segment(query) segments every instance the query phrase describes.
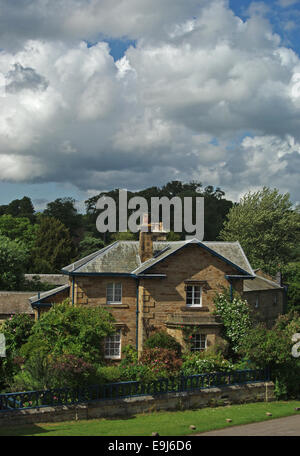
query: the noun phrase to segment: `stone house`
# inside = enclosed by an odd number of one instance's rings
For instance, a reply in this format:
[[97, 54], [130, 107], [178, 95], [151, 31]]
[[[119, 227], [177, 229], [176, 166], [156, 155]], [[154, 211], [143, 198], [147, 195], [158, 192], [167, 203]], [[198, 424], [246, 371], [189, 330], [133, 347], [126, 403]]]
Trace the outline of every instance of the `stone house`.
[[26, 314], [33, 318], [35, 313], [32, 307], [29, 302], [29, 298], [32, 296], [32, 292], [22, 292], [0, 291], [0, 325], [12, 315], [15, 314]]
[[[18, 314], [26, 314], [33, 318], [34, 318], [36, 313], [30, 304], [33, 291], [0, 291], [0, 324], [6, 320], [10, 318], [11, 315]], [[60, 274], [24, 274], [25, 278], [27, 282], [34, 282], [38, 281], [42, 283], [46, 283], [52, 285], [53, 287], [64, 284], [68, 283], [68, 277], [64, 275]]]
[[48, 310], [52, 304], [69, 297], [72, 305], [93, 306], [103, 306], [115, 317], [117, 333], [105, 341], [105, 356], [109, 359], [121, 359], [121, 348], [131, 343], [141, 353], [145, 340], [155, 331], [163, 329], [176, 338], [181, 344], [185, 346], [185, 329], [192, 329], [191, 351], [203, 350], [221, 341], [221, 323], [218, 317], [213, 314], [215, 293], [222, 291], [222, 287], [229, 289], [231, 293], [235, 290], [244, 295], [263, 320], [269, 323], [284, 310], [284, 288], [270, 280], [259, 277], [252, 269], [239, 242], [201, 242], [196, 239], [171, 242], [165, 241], [165, 233], [141, 231], [139, 241], [118, 241], [64, 268], [62, 272], [69, 276], [69, 283], [48, 292], [32, 297], [30, 301], [37, 318], [43, 312]]

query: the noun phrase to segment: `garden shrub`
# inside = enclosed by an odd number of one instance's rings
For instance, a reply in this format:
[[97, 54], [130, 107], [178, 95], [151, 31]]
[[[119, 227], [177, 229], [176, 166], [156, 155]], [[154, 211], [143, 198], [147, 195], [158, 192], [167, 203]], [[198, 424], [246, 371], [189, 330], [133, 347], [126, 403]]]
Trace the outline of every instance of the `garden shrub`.
[[76, 388], [89, 385], [94, 384], [96, 380], [96, 368], [90, 363], [86, 361], [81, 357], [79, 357], [70, 354], [66, 354], [55, 358], [50, 361], [50, 368], [52, 372], [53, 378], [51, 382], [52, 383], [51, 387], [60, 388], [68, 387], [69, 388]]
[[34, 390], [47, 389], [51, 388], [52, 384], [52, 379], [53, 373], [50, 366], [50, 362], [49, 357], [44, 356], [39, 353], [35, 353], [30, 359], [21, 366], [21, 370], [15, 375], [13, 379], [13, 383], [11, 387], [11, 391], [25, 391]]
[[300, 315], [296, 312], [291, 312], [288, 314], [279, 316], [272, 329], [268, 329], [262, 324], [258, 325], [250, 331], [244, 339], [243, 345], [240, 349], [240, 353], [262, 368], [269, 366], [272, 380], [275, 382], [275, 391], [277, 398], [285, 399], [288, 398], [300, 398], [300, 392], [299, 380], [300, 376], [300, 359], [292, 356], [292, 347], [294, 343], [292, 339], [293, 334], [300, 332]]
[[148, 348], [143, 351], [140, 359], [140, 363], [144, 365], [148, 366], [152, 369], [153, 373], [160, 375], [162, 377], [167, 377], [176, 375], [180, 370], [182, 363], [182, 359], [179, 359], [173, 351], [163, 348]]
[[97, 377], [98, 383], [102, 384], [105, 383], [114, 383], [122, 381], [121, 368], [118, 366], [99, 366], [97, 369]]
[[122, 352], [124, 356], [121, 361], [121, 364], [122, 366], [131, 364], [136, 363], [137, 363], [138, 359], [138, 353], [136, 349], [136, 348], [129, 344], [130, 345], [127, 345], [122, 348]]
[[28, 339], [32, 331], [32, 328], [34, 324], [34, 320], [29, 315], [23, 314], [13, 314], [1, 325], [1, 332], [4, 334], [6, 342], [6, 358], [0, 358], [0, 389], [7, 388], [12, 384], [14, 375], [20, 370], [20, 363], [16, 362], [15, 361], [19, 353], [21, 347]]
[[160, 348], [167, 349], [173, 351], [178, 355], [176, 356], [180, 356], [181, 352], [181, 346], [179, 342], [172, 336], [166, 332], [164, 331], [158, 331], [152, 335], [146, 340], [144, 344], [145, 348]]
[[223, 292], [216, 295], [214, 300], [215, 308], [215, 313], [221, 317], [223, 325], [223, 337], [230, 343], [229, 347], [233, 355], [238, 352], [243, 343], [243, 339], [247, 334], [248, 331], [253, 327], [253, 323], [251, 309], [247, 301], [242, 299], [236, 292], [232, 300], [231, 300], [227, 290]]
[[115, 329], [112, 315], [100, 307], [95, 308], [80, 306], [77, 307], [71, 306], [68, 300], [61, 304], [56, 304], [35, 323], [32, 329], [32, 333], [25, 346], [22, 347], [22, 355], [26, 357], [34, 356], [32, 354], [43, 352], [43, 354], [50, 353], [54, 356], [69, 354], [82, 358], [86, 361], [92, 363], [103, 363], [104, 359], [104, 354], [101, 348], [105, 337], [114, 333]]
[[203, 351], [204, 352], [197, 352], [185, 354], [183, 357], [183, 363], [181, 369], [181, 373], [185, 376], [195, 375], [204, 373], [221, 372], [228, 372], [233, 370], [233, 364], [224, 358], [220, 353], [216, 353]]
[[166, 376], [165, 371], [159, 370], [154, 370], [148, 365], [138, 363], [134, 364], [121, 367], [121, 377], [122, 381], [139, 381], [145, 383], [149, 383], [158, 379]]
[[62, 355], [54, 357], [50, 355], [46, 356], [36, 353], [23, 365], [22, 370], [14, 378], [13, 390], [31, 390], [44, 389], [67, 388], [77, 388], [93, 384], [97, 381], [96, 369], [92, 364], [79, 357], [72, 355]]

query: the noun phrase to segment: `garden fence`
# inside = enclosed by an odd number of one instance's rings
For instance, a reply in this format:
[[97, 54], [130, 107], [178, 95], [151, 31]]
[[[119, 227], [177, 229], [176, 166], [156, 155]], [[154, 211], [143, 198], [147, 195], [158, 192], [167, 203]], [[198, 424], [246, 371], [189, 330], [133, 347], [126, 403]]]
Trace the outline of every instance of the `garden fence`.
[[92, 402], [104, 400], [121, 399], [131, 397], [197, 391], [202, 389], [230, 385], [240, 385], [254, 382], [267, 381], [270, 379], [269, 369], [249, 369], [229, 372], [219, 372], [169, 378], [164, 378], [146, 383], [142, 381], [132, 381], [89, 386], [78, 388], [65, 388], [46, 390], [8, 393], [0, 394], [0, 412], [62, 405], [67, 405]]

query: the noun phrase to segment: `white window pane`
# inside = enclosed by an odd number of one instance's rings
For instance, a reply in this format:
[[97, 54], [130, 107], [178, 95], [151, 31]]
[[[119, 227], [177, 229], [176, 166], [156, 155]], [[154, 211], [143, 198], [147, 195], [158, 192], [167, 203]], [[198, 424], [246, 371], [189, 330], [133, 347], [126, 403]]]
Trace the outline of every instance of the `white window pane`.
[[106, 338], [105, 343], [105, 348], [104, 353], [106, 358], [120, 358], [121, 352], [121, 332], [119, 329], [116, 333]]

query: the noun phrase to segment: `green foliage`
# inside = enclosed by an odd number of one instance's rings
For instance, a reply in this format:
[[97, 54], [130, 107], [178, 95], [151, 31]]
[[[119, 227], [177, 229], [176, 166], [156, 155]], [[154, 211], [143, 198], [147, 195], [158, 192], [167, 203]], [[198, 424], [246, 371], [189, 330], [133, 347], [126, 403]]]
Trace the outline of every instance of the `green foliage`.
[[25, 266], [27, 262], [28, 258], [28, 251], [25, 246], [21, 242], [17, 241], [11, 241], [8, 237], [0, 235], [0, 290], [20, 290], [24, 279], [24, 274]]
[[[208, 186], [203, 189], [201, 182], [195, 182], [183, 183], [179, 181], [171, 181], [161, 187], [152, 187], [136, 192], [128, 192], [128, 199], [137, 196], [144, 197], [148, 204], [150, 210], [152, 197], [166, 197], [170, 199], [174, 197], [178, 197], [183, 201], [183, 197], [193, 197], [193, 213], [195, 213], [196, 197], [205, 197], [205, 203], [204, 240], [215, 240], [221, 229], [227, 213], [232, 206], [232, 202], [224, 199], [225, 193], [219, 188], [215, 188], [212, 186]], [[108, 192], [104, 192], [94, 196], [85, 201], [87, 214], [87, 221], [90, 226], [95, 226], [97, 217], [100, 211], [96, 208], [96, 204], [99, 198], [105, 195], [113, 198], [116, 204], [117, 214], [117, 227], [119, 223], [118, 217], [119, 215], [119, 190], [115, 189]], [[174, 232], [174, 225], [173, 208], [171, 205], [170, 218], [171, 224], [170, 229], [171, 231], [168, 240], [178, 240], [178, 234]], [[108, 234], [104, 242], [109, 243], [114, 239]], [[184, 238], [187, 233], [184, 231], [180, 234], [180, 238]], [[128, 210], [128, 219], [132, 211]]]
[[167, 349], [173, 351], [179, 356], [181, 353], [181, 346], [179, 342], [173, 337], [171, 335], [164, 331], [158, 331], [152, 335], [146, 340], [144, 344], [145, 348], [162, 348]]
[[12, 314], [3, 324], [1, 328], [1, 332], [5, 335], [6, 341], [6, 346], [7, 354], [13, 353], [19, 349], [28, 339], [31, 333], [34, 324], [34, 320], [29, 315], [23, 314]]
[[234, 366], [220, 354], [215, 353], [207, 351], [200, 352], [188, 353], [183, 356], [183, 363], [181, 369], [182, 374], [186, 376], [200, 374], [204, 373], [219, 372], [228, 372], [233, 370]]
[[20, 367], [17, 361], [18, 352], [22, 345], [26, 343], [31, 333], [34, 322], [32, 318], [28, 315], [22, 314], [16, 314], [10, 316], [8, 320], [5, 321], [1, 327], [1, 331], [4, 335], [6, 340], [6, 357], [0, 360], [0, 387], [3, 387], [12, 383], [13, 376], [18, 372]]
[[37, 353], [26, 361], [22, 369], [14, 378], [14, 382], [12, 386], [12, 390], [19, 391], [61, 388], [77, 388], [95, 383], [97, 376], [95, 367], [81, 358], [73, 355], [61, 355], [54, 357], [52, 355], [44, 356], [39, 353]]
[[170, 350], [163, 348], [147, 348], [143, 350], [140, 360], [140, 363], [151, 368], [154, 373], [158, 374], [162, 377], [166, 377], [173, 376], [180, 371], [182, 360], [177, 357], [176, 353]]
[[145, 383], [152, 383], [150, 382], [160, 379], [158, 378], [166, 377], [166, 373], [165, 370], [157, 369], [154, 370], [150, 365], [146, 365], [141, 363], [135, 363], [127, 365], [120, 365], [121, 374], [121, 378], [120, 376], [121, 381], [139, 381]]
[[28, 218], [31, 222], [33, 222], [35, 217], [34, 214], [34, 208], [30, 198], [25, 196], [21, 199], [17, 199], [12, 201], [7, 205], [4, 205], [0, 206], [0, 215], [10, 215], [14, 217], [24, 217]]
[[129, 231], [125, 231], [127, 232], [117, 232], [113, 234], [112, 235], [112, 240], [115, 241], [119, 240], [120, 241], [125, 241], [127, 240], [132, 241], [137, 240], [138, 236], [138, 235]]
[[179, 241], [181, 238], [181, 237], [180, 233], [175, 232], [171, 231], [167, 233], [167, 241], [171, 242], [175, 241]]
[[74, 236], [81, 225], [81, 217], [78, 213], [75, 207], [75, 199], [68, 197], [63, 198], [59, 198], [52, 202], [48, 203], [46, 208], [43, 213], [45, 216], [57, 219], [69, 230], [71, 236]]
[[79, 254], [80, 258], [82, 258], [91, 254], [104, 247], [104, 243], [102, 239], [94, 237], [89, 233], [88, 232], [80, 242], [79, 245]]
[[0, 233], [5, 236], [12, 240], [18, 240], [24, 242], [28, 246], [32, 246], [34, 242], [35, 237], [36, 225], [32, 225], [29, 219], [25, 217], [14, 217], [11, 215], [2, 215], [0, 218]]
[[37, 230], [34, 248], [34, 267], [36, 272], [41, 273], [53, 273], [60, 272], [61, 268], [71, 262], [71, 260], [74, 254], [74, 250], [68, 229], [59, 221], [55, 218], [42, 216], [40, 220], [39, 226]]
[[54, 356], [60, 355], [71, 354], [83, 359], [88, 362], [99, 363], [103, 362], [103, 352], [102, 347], [104, 338], [109, 335], [114, 333], [113, 316], [99, 306], [94, 308], [81, 306], [75, 307], [71, 306], [67, 301], [61, 304], [56, 304], [47, 312], [43, 314], [33, 327], [32, 334], [29, 338], [27, 343], [22, 347], [21, 352], [22, 356], [29, 357], [36, 353], [50, 353]]
[[261, 267], [268, 272], [274, 274], [280, 266], [286, 263], [293, 257], [293, 253], [299, 241], [300, 225], [300, 215], [298, 210], [293, 210], [291, 201], [288, 194], [281, 195], [276, 189], [270, 189], [265, 187], [261, 190], [253, 193], [249, 192], [243, 196], [238, 204], [232, 207], [220, 235], [220, 239], [227, 241], [234, 241], [238, 240], [241, 244], [252, 266], [257, 268]]
[[136, 349], [136, 348], [129, 344], [129, 345], [124, 346], [122, 349], [123, 358], [121, 362], [121, 365], [126, 365], [134, 363], [137, 363], [138, 359], [138, 353]]
[[25, 279], [23, 284], [22, 287], [22, 291], [48, 291], [56, 287], [51, 283], [45, 282], [41, 282], [39, 275], [36, 275], [31, 278], [31, 280], [27, 280]]
[[294, 343], [292, 339], [293, 334], [300, 332], [300, 315], [296, 312], [290, 312], [289, 314], [281, 315], [277, 320], [273, 328], [269, 330], [261, 324], [250, 330], [244, 339], [243, 345], [240, 349], [240, 353], [260, 367], [270, 366], [272, 378], [276, 385], [276, 392], [279, 397], [283, 398], [287, 396], [298, 397], [300, 396], [299, 380], [300, 376], [300, 359], [292, 357], [292, 347]]
[[224, 329], [223, 334], [224, 338], [229, 342], [230, 348], [234, 353], [238, 352], [243, 343], [244, 338], [252, 326], [251, 310], [247, 301], [242, 299], [236, 295], [235, 295], [231, 301], [227, 294], [221, 293], [216, 295], [214, 300], [215, 308], [215, 313], [221, 317]]
[[295, 310], [300, 311], [300, 262], [291, 263], [284, 265], [282, 273], [283, 277], [283, 282], [288, 285], [288, 295], [287, 293], [288, 301], [288, 310]]
[[122, 377], [121, 369], [120, 366], [99, 366], [97, 369], [97, 375], [98, 383], [102, 384], [109, 383], [116, 383], [121, 381]]

